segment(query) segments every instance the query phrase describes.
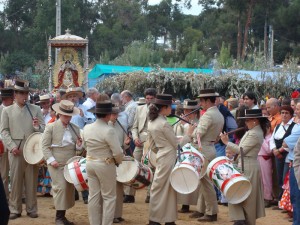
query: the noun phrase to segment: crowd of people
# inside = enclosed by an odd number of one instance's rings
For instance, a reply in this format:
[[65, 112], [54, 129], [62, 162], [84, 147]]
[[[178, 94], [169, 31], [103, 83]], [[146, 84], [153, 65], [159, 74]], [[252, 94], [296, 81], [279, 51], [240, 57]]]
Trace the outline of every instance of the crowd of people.
[[[202, 89], [196, 99], [176, 100], [171, 95], [157, 93], [155, 88], [147, 88], [138, 102], [134, 100], [135, 94], [126, 89], [119, 93], [101, 93], [95, 88], [88, 89], [86, 93], [79, 87], [58, 90], [55, 94], [42, 93], [34, 95], [26, 81], [16, 80], [14, 86], [1, 89], [0, 130], [3, 147], [0, 160], [1, 178], [0, 190], [2, 190], [0, 213], [1, 220], [6, 221], [20, 218], [22, 214], [22, 201], [26, 206], [27, 217], [38, 218], [37, 192], [53, 197], [56, 214], [54, 220], [57, 225], [73, 225], [66, 217], [66, 211], [75, 205], [75, 201], [79, 199], [79, 195], [74, 186], [65, 179], [64, 166], [77, 155], [86, 158], [87, 187], [82, 193], [82, 199], [87, 206], [89, 223], [93, 225], [119, 223], [123, 222], [123, 203], [134, 203], [136, 188], [118, 181], [116, 168], [128, 157], [145, 165], [145, 156], [149, 157], [149, 152], [155, 155], [155, 166], [151, 166], [154, 176], [147, 190], [144, 203], [149, 203], [149, 225], [175, 225], [179, 213], [190, 213], [191, 220], [196, 219], [200, 222], [211, 222], [218, 221], [218, 205], [228, 205], [229, 218], [236, 225], [255, 225], [258, 218], [265, 216], [265, 208], [270, 207], [275, 210], [288, 213], [287, 219], [295, 225], [300, 224], [300, 144], [298, 140], [300, 136], [300, 100], [296, 98], [286, 98], [282, 99], [270, 98], [258, 105], [258, 100], [253, 92], [248, 91], [239, 98], [231, 97], [227, 99], [221, 96], [213, 89]], [[205, 159], [207, 163], [224, 156], [241, 171], [243, 176], [251, 183], [252, 189], [247, 198], [236, 205], [228, 201], [225, 194], [215, 186], [209, 175], [203, 172], [196, 190], [189, 194], [177, 193], [169, 181], [181, 147], [190, 143]], [[35, 132], [42, 133], [41, 147], [44, 161], [33, 165], [27, 162], [23, 155], [24, 146], [28, 138]], [[189, 210], [191, 205], [196, 205], [196, 211]], [[177, 209], [178, 204], [182, 207]]]

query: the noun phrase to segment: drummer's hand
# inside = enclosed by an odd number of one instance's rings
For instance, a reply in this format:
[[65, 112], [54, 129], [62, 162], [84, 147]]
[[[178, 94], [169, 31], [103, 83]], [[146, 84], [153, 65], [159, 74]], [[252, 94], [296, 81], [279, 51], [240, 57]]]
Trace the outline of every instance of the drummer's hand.
[[54, 161], [50, 163], [51, 166], [55, 168], [59, 167], [59, 163], [56, 161]]
[[[180, 122], [182, 125], [186, 124], [186, 122], [182, 120], [180, 120]], [[185, 118], [183, 117], [186, 115], [182, 114], [180, 116], [181, 118]]]
[[11, 152], [14, 156], [19, 156], [21, 152], [20, 149], [19, 149], [16, 147], [12, 149]]
[[191, 137], [196, 127], [197, 126], [193, 125], [190, 124], [187, 131], [187, 135], [190, 137]]
[[131, 138], [127, 136], [124, 141], [125, 145], [129, 145], [131, 140]]
[[142, 143], [139, 138], [136, 138], [134, 141], [135, 145], [138, 147], [142, 147]]
[[229, 141], [229, 138], [226, 132], [224, 132], [222, 133], [221, 131], [220, 136], [220, 137], [222, 141], [225, 145], [227, 145]]
[[82, 139], [81, 138], [77, 138], [76, 144], [79, 148], [82, 144]]
[[37, 117], [36, 117], [34, 118], [33, 119], [33, 123], [32, 121], [33, 127], [39, 127], [39, 122]]

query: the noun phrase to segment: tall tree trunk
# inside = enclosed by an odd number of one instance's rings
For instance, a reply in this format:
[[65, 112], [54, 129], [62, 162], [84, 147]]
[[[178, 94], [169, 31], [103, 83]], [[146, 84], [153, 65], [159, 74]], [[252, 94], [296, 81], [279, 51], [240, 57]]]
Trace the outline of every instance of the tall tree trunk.
[[252, 13], [254, 5], [255, 0], [250, 0], [250, 2], [248, 8], [247, 17], [247, 21], [245, 25], [244, 38], [242, 53], [242, 55], [241, 59], [244, 61], [246, 54], [248, 42], [248, 34], [251, 23], [252, 17]]
[[237, 30], [238, 28], [237, 35], [237, 61], [240, 61], [241, 57], [241, 53], [242, 37], [241, 22], [241, 12], [239, 11], [237, 22]]
[[267, 34], [268, 30], [267, 28], [268, 26], [269, 9], [269, 6], [266, 10], [265, 20], [264, 29], [264, 56], [265, 60], [268, 60], [268, 32]]

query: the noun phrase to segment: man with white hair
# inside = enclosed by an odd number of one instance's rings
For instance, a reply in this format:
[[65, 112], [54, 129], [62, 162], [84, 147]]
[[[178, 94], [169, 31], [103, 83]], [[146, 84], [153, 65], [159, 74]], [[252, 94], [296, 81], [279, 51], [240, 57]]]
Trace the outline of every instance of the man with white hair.
[[125, 107], [125, 112], [127, 113], [128, 117], [128, 130], [131, 131], [132, 126], [133, 126], [135, 114], [136, 114], [137, 103], [133, 100], [133, 96], [131, 92], [127, 90], [123, 90], [125, 91], [121, 92], [121, 96], [122, 102]]
[[99, 95], [99, 91], [95, 88], [90, 88], [86, 93], [87, 98], [85, 102], [83, 104], [86, 108], [88, 110], [92, 108], [93, 107], [95, 107], [97, 99]]

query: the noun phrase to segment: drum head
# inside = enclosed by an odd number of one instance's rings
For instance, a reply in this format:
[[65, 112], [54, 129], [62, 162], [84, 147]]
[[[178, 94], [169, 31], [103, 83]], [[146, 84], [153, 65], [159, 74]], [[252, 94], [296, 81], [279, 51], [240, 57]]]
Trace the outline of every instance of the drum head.
[[24, 145], [23, 149], [23, 153], [25, 161], [30, 164], [37, 164], [43, 160], [42, 143], [41, 144], [42, 138], [42, 133], [38, 132], [34, 132], [36, 133], [32, 133], [27, 139]]
[[70, 183], [74, 183], [73, 182], [69, 173], [68, 164], [73, 162], [76, 161], [81, 161], [79, 160], [83, 157], [79, 156], [75, 156], [71, 158], [67, 161], [65, 166], [64, 167], [64, 176], [66, 180]]
[[172, 172], [170, 178], [170, 182], [173, 189], [179, 193], [184, 194], [189, 194], [196, 190], [199, 184], [199, 177], [197, 173], [192, 166], [181, 165], [180, 167], [175, 167]]
[[116, 170], [117, 174], [117, 181], [121, 182], [122, 183], [128, 183], [132, 181], [134, 179], [138, 172], [139, 166], [138, 162], [134, 159], [132, 158], [130, 161], [126, 160], [125, 162], [123, 159], [122, 164], [119, 165]]
[[252, 188], [252, 187], [251, 183], [247, 179], [242, 176], [240, 177], [236, 177], [230, 180], [227, 184], [224, 191], [224, 194], [229, 203], [234, 204], [238, 204], [242, 202], [248, 198], [251, 192]]

